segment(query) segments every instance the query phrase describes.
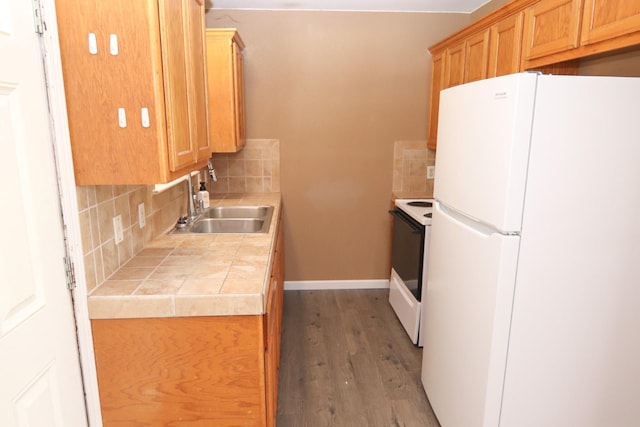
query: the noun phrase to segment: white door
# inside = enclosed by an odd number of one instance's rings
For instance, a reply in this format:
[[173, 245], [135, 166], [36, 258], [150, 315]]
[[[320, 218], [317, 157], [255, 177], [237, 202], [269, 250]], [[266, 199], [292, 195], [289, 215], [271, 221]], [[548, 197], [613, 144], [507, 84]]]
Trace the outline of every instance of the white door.
[[87, 426], [86, 415], [71, 296], [67, 289], [63, 264], [64, 248], [58, 189], [50, 130], [42, 61], [38, 38], [35, 34], [30, 1], [20, 0], [0, 0], [0, 192], [3, 200], [0, 219], [3, 226], [0, 238], [0, 426]]

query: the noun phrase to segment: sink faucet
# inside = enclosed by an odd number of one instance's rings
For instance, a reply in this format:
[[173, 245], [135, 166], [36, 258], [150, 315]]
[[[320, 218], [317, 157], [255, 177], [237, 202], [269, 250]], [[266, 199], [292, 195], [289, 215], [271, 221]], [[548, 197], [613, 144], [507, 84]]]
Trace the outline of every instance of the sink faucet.
[[193, 188], [192, 182], [191, 171], [187, 175], [187, 184], [188, 188], [187, 195], [187, 213], [188, 221], [192, 221], [197, 215], [194, 199], [195, 195]]
[[208, 162], [208, 170], [210, 177], [213, 182], [215, 182], [217, 181], [217, 177], [211, 161], [211, 158]]

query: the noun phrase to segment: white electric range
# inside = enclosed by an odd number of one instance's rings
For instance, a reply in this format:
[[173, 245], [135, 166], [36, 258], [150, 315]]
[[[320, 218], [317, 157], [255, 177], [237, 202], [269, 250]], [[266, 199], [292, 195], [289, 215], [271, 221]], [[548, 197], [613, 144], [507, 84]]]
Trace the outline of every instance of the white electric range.
[[394, 204], [417, 221], [426, 226], [431, 224], [431, 217], [433, 209], [433, 199], [396, 199]]
[[433, 199], [395, 199], [396, 208], [389, 212], [393, 215], [392, 262], [389, 301], [397, 316], [413, 343], [422, 346], [424, 342], [420, 333], [423, 320], [421, 301], [425, 292], [427, 273], [432, 209]]

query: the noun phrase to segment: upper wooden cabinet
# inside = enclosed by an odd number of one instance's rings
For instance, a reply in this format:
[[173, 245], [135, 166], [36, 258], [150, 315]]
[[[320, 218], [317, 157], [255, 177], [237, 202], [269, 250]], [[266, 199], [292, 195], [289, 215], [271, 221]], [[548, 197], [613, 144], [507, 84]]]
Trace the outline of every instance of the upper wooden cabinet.
[[582, 8], [582, 0], [542, 0], [524, 10], [523, 58], [525, 62], [534, 59], [579, 47], [579, 30]]
[[156, 0], [87, 2], [83, 0], [58, 0], [56, 4], [68, 116], [76, 181], [77, 185], [126, 184], [147, 184], [167, 182], [205, 165], [210, 155], [206, 121], [206, 79], [204, 63], [204, 6], [202, 0]]
[[440, 92], [444, 86], [444, 58], [445, 56], [443, 52], [439, 52], [432, 55], [432, 72], [430, 89], [431, 87], [431, 95], [429, 99], [429, 112], [427, 138], [427, 147], [430, 149], [435, 150], [437, 141], [437, 130]]
[[499, 76], [527, 70], [534, 70], [556, 74], [577, 74], [580, 58], [640, 44], [640, 0], [514, 0], [429, 48], [432, 55], [432, 73], [427, 146], [435, 150], [437, 143], [437, 127], [440, 90], [455, 85], [489, 77]]
[[522, 46], [523, 16], [523, 11], [499, 21], [490, 27], [490, 42], [488, 72], [486, 76], [491, 77], [501, 76], [514, 73], [520, 71], [521, 50]]
[[210, 144], [214, 152], [224, 153], [231, 152], [236, 152], [242, 149], [246, 143], [245, 128], [244, 83], [243, 61], [242, 52], [244, 44], [236, 29], [206, 29], [206, 40], [207, 62]]
[[485, 30], [470, 37], [465, 40], [465, 50], [464, 83], [470, 82], [487, 78], [489, 43], [489, 30]]
[[605, 41], [640, 31], [640, 1], [626, 0], [585, 0], [583, 18], [581, 37], [581, 45], [587, 45]]
[[466, 53], [464, 41], [446, 49], [445, 54], [443, 89], [461, 84], [464, 82], [465, 63], [465, 53]]
[[427, 145], [428, 149], [436, 149], [437, 141], [437, 131], [440, 91], [450, 87], [469, 82], [486, 78], [487, 74], [489, 43], [489, 29], [471, 36], [466, 39], [439, 52], [433, 53], [432, 62], [431, 97], [430, 95]]

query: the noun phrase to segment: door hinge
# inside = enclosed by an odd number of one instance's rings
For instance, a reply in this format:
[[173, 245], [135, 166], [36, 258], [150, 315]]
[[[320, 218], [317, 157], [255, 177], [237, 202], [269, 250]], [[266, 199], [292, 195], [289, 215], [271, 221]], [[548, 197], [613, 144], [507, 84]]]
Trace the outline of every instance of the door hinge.
[[40, 0], [32, 0], [34, 19], [35, 32], [40, 35], [44, 34], [45, 27], [43, 18], [42, 14], [42, 10]]
[[70, 256], [64, 256], [65, 271], [67, 284], [67, 289], [71, 290], [75, 289], [76, 285], [75, 272], [74, 266]]

